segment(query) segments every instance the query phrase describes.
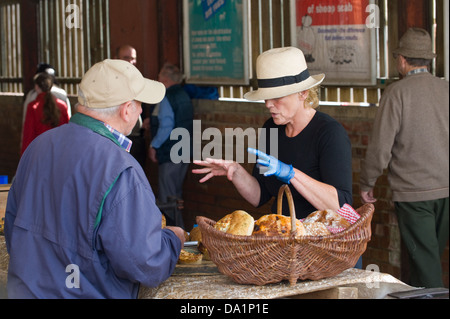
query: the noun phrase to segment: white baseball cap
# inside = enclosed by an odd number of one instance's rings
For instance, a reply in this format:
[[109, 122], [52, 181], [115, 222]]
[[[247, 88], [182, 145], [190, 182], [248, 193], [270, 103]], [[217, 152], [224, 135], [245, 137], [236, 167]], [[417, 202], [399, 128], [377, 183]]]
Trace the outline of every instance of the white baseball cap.
[[107, 108], [117, 106], [129, 101], [136, 100], [143, 103], [152, 104], [158, 103], [164, 98], [166, 90], [164, 85], [159, 82], [144, 78], [140, 71], [130, 63], [126, 61], [113, 59], [107, 59], [94, 65], [85, 73], [79, 86], [78, 101], [81, 105], [96, 109]]

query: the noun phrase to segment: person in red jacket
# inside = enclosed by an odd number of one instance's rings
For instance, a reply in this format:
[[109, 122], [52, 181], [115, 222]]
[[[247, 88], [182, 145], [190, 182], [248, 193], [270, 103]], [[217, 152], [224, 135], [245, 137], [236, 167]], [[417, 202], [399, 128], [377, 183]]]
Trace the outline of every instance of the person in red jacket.
[[46, 73], [40, 73], [35, 78], [35, 89], [38, 93], [37, 99], [27, 105], [27, 111], [23, 128], [23, 138], [21, 152], [22, 155], [30, 143], [39, 135], [51, 129], [69, 122], [68, 108], [67, 104], [63, 101], [54, 97], [50, 92], [53, 85], [53, 80], [52, 76]]

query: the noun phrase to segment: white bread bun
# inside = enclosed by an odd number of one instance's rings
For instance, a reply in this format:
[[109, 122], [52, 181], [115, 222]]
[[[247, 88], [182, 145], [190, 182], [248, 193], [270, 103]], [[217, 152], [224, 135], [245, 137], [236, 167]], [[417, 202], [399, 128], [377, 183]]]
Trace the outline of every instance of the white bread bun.
[[218, 230], [231, 234], [236, 235], [248, 236], [252, 235], [253, 230], [254, 226], [254, 218], [246, 212], [242, 210], [237, 210], [232, 213], [227, 215], [221, 219], [216, 223], [214, 227]]

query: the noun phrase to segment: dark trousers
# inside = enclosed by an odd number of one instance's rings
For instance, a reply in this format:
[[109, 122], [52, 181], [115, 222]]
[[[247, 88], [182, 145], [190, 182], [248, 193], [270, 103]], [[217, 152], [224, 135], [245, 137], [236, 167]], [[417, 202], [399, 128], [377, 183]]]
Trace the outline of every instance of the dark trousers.
[[409, 284], [416, 287], [432, 288], [437, 287], [443, 287], [441, 261], [441, 257], [449, 239], [449, 197], [444, 199], [416, 202], [395, 202], [396, 212], [401, 236], [404, 243], [408, 250], [410, 262], [410, 280]]
[[130, 153], [139, 163], [142, 167], [145, 170], [145, 166], [147, 154], [146, 143], [145, 139], [143, 135], [139, 136], [131, 136], [131, 135], [127, 137], [132, 141], [132, 146], [130, 152]]
[[[171, 162], [168, 162], [158, 165], [158, 199], [160, 203], [167, 203], [169, 197], [174, 197], [178, 199], [182, 199], [182, 194], [183, 184], [188, 170], [189, 164], [187, 163], [183, 163], [175, 164]], [[170, 219], [174, 221], [175, 225], [184, 228], [184, 224], [183, 217], [181, 213], [180, 213], [175, 216], [169, 216]]]

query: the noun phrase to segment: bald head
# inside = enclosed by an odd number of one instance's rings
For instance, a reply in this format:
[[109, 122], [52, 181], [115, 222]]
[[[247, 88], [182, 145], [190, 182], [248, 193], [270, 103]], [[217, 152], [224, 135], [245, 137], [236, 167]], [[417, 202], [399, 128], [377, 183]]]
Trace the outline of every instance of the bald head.
[[137, 61], [137, 53], [135, 48], [130, 45], [126, 45], [119, 46], [116, 50], [116, 58], [119, 59], [126, 61], [134, 65], [136, 65]]

